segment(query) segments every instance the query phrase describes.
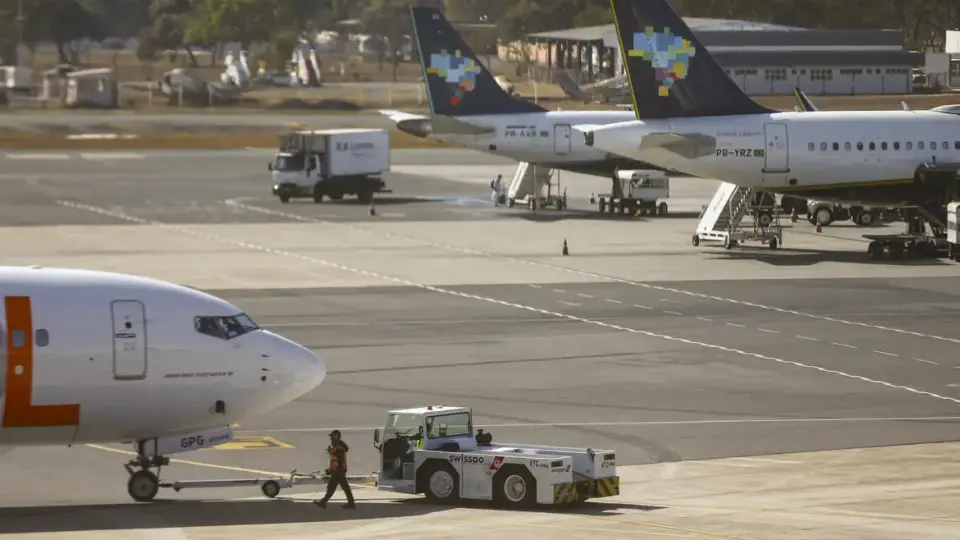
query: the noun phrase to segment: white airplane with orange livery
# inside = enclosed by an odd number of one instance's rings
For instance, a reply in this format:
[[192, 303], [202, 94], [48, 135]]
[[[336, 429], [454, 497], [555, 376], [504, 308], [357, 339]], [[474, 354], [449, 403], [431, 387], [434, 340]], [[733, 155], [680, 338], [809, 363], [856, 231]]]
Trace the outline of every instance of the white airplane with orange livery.
[[326, 377], [326, 364], [305, 347], [258, 327], [243, 311], [221, 299], [191, 288], [138, 276], [86, 270], [32, 267], [0, 267], [0, 292], [3, 314], [0, 324], [0, 354], [5, 360], [5, 377], [0, 378], [0, 453], [19, 446], [64, 445], [83, 443], [134, 443], [138, 457], [125, 465], [129, 475], [128, 492], [135, 501], [152, 501], [160, 486], [158, 476], [149, 469], [170, 463], [167, 455], [219, 445], [234, 438], [231, 426], [282, 406], [316, 388]]

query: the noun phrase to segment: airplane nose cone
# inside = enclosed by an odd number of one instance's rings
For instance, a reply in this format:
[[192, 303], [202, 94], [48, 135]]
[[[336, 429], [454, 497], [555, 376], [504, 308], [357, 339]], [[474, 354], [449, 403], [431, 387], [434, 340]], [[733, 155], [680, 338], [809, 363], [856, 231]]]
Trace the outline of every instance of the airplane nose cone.
[[272, 342], [273, 357], [281, 362], [284, 382], [288, 387], [286, 391], [291, 400], [309, 392], [321, 384], [324, 380], [327, 372], [324, 360], [302, 345], [272, 333], [266, 332]]

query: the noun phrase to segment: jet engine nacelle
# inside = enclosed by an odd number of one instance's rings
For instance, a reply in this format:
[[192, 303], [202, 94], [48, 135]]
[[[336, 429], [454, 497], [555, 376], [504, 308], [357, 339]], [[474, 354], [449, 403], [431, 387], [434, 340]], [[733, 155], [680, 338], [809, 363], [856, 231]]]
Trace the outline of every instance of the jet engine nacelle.
[[432, 126], [429, 119], [410, 119], [406, 120], [402, 120], [396, 123], [397, 130], [422, 138], [428, 137], [432, 132]]

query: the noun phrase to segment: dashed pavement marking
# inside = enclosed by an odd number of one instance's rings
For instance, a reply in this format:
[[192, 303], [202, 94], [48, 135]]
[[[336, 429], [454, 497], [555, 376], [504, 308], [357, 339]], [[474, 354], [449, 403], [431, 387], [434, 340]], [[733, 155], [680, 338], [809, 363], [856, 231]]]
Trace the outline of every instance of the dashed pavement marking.
[[[918, 358], [913, 358], [913, 360], [918, 362], [927, 363], [935, 365], [939, 365], [939, 363], [937, 362], [927, 360]], [[958, 369], [960, 369], [960, 366], [958, 366]]]
[[811, 337], [800, 335], [795, 336], [800, 339], [812, 341], [820, 341], [819, 339]]
[[758, 331], [773, 334], [780, 334], [781, 332], [776, 330], [772, 330], [763, 328], [757, 328]]
[[899, 357], [899, 355], [897, 354], [884, 351], [877, 350], [873, 350], [874, 353], [893, 357]]
[[745, 325], [738, 324], [736, 323], [726, 322], [725, 324], [728, 326], [740, 328], [745, 328]]
[[623, 302], [618, 300], [610, 299], [606, 299], [606, 301], [611, 303], [618, 304], [622, 304]]
[[43, 161], [56, 160], [69, 160], [71, 155], [64, 153], [8, 153], [3, 155], [6, 159], [17, 160], [39, 160]]
[[955, 398], [908, 386], [828, 368], [710, 343], [683, 338], [615, 324], [503, 300], [420, 283], [410, 280], [348, 266], [296, 253], [199, 231], [190, 228], [128, 215], [124, 213], [90, 205], [58, 199], [57, 204], [65, 207], [113, 217], [138, 224], [148, 225], [198, 238], [291, 259], [298, 260], [351, 273], [447, 295], [509, 307], [632, 334], [645, 336], [728, 353], [837, 376], [944, 401], [960, 404], [960, 398]]
[[852, 345], [840, 342], [829, 342], [833, 345], [852, 349], [856, 349], [857, 347]]
[[679, 312], [674, 311], [664, 310], [664, 313], [673, 315], [678, 316], [683, 316], [683, 314]]
[[374, 234], [406, 241], [424, 244], [440, 249], [490, 257], [569, 273], [577, 275], [659, 291], [736, 304], [753, 308], [836, 323], [873, 329], [956, 343], [960, 344], [960, 339], [951, 338], [907, 330], [813, 314], [751, 302], [647, 283], [591, 272], [556, 265], [517, 257], [446, 244], [427, 241], [422, 239], [395, 233], [371, 230], [352, 223], [337, 223], [286, 212], [274, 210], [244, 203], [234, 199], [223, 201], [226, 204], [265, 214], [271, 214], [309, 223], [320, 223], [345, 227], [368, 234]]

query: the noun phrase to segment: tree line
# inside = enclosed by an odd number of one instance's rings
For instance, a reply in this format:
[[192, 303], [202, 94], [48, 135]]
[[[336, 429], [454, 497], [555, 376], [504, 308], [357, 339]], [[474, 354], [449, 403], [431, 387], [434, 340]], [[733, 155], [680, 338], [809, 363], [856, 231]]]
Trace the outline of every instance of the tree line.
[[[281, 57], [292, 49], [299, 38], [310, 32], [339, 29], [338, 22], [347, 19], [359, 20], [359, 30], [381, 39], [381, 55], [399, 60], [398, 48], [411, 27], [408, 10], [411, 4], [443, 7], [448, 19], [459, 22], [484, 22], [494, 24], [499, 39], [510, 42], [528, 33], [611, 23], [609, 0], [0, 0], [0, 55], [6, 60], [12, 58], [20, 28], [17, 21], [18, 2], [22, 2], [24, 19], [22, 34], [26, 44], [44, 41], [56, 43], [62, 62], [77, 61], [72, 44], [80, 39], [139, 38], [139, 55], [147, 61], [168, 50], [182, 50], [195, 65], [191, 47], [208, 47], [230, 42], [245, 44], [266, 41], [274, 44]], [[960, 0], [732, 0], [669, 0], [682, 16], [739, 19], [813, 28], [883, 28], [904, 29], [908, 47], [919, 49], [943, 47], [944, 31], [960, 27]]]

